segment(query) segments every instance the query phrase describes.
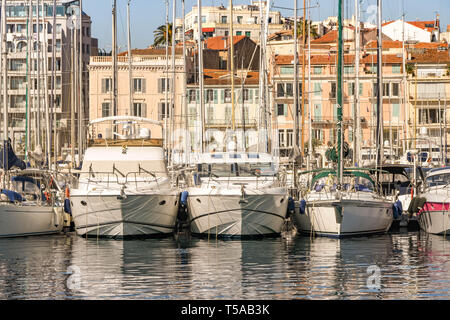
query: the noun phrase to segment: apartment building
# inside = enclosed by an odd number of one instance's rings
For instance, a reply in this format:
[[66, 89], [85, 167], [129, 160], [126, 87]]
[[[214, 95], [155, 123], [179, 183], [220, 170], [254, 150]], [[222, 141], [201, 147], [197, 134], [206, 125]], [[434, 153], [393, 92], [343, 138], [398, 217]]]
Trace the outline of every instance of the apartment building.
[[[56, 85], [54, 99], [54, 109], [49, 111], [55, 114], [57, 127], [55, 137], [58, 143], [58, 149], [70, 143], [70, 111], [72, 107], [71, 92], [73, 83], [71, 79], [73, 48], [76, 47], [77, 60], [81, 49], [83, 56], [83, 68], [86, 69], [95, 39], [91, 38], [91, 19], [87, 14], [83, 13], [82, 23], [74, 23], [73, 17], [68, 16], [63, 1], [58, 0], [56, 8], [56, 25], [53, 24], [53, 0], [43, 0], [43, 10], [33, 5], [33, 21], [28, 21], [28, 1], [22, 0], [8, 0], [6, 9], [7, 21], [8, 75], [9, 129], [14, 148], [19, 156], [24, 156], [27, 98], [27, 65], [31, 65], [31, 88], [29, 88], [31, 117], [36, 120], [37, 114], [41, 115], [41, 128], [44, 128], [44, 104], [46, 95], [50, 101], [51, 94], [53, 47], [56, 47]], [[27, 26], [32, 28], [33, 39], [31, 57], [27, 56], [28, 46], [31, 41], [28, 37]], [[87, 80], [85, 80], [84, 89], [85, 104], [87, 112], [88, 90]], [[34, 149], [35, 132], [32, 132], [31, 149]], [[39, 10], [40, 16], [44, 23], [37, 23], [37, 14]], [[56, 34], [56, 43], [52, 44], [53, 30]], [[41, 64], [38, 69], [38, 50], [39, 48]], [[82, 47], [79, 46], [80, 33], [82, 37]], [[40, 92], [38, 92], [38, 80]], [[33, 129], [33, 122], [30, 123]], [[47, 58], [48, 63], [44, 63]]]
[[[248, 5], [233, 5], [233, 21], [231, 21], [229, 8], [222, 6], [202, 6], [202, 32], [206, 38], [218, 36], [229, 36], [230, 27], [230, 23], [233, 22], [233, 36], [246, 36], [258, 43], [260, 42], [261, 27], [260, 18], [260, 1], [253, 1]], [[191, 11], [186, 14], [185, 22], [186, 26], [186, 34], [189, 40], [198, 40], [198, 6], [193, 6]], [[284, 29], [285, 27], [281, 13], [276, 11], [270, 11], [268, 21], [268, 33], [270, 34]], [[178, 27], [177, 35], [177, 39], [182, 40], [181, 29]], [[263, 12], [265, 15], [266, 7], [266, 1], [262, 1], [262, 6]], [[176, 26], [181, 26], [181, 20], [177, 21]]]
[[[183, 97], [183, 81], [184, 65], [182, 48], [177, 47], [175, 51], [175, 76], [173, 88], [173, 74], [171, 48], [169, 48], [169, 61], [166, 60], [166, 52], [164, 48], [152, 48], [132, 50], [132, 81], [130, 82], [128, 53], [124, 52], [118, 55], [117, 102], [117, 110], [113, 110], [112, 74], [112, 56], [91, 57], [89, 68], [89, 81], [90, 85], [89, 96], [90, 100], [89, 105], [90, 109], [89, 116], [90, 120], [116, 115], [120, 116], [129, 115], [143, 117], [160, 121], [163, 125], [167, 124], [167, 130], [170, 130], [170, 115], [171, 105], [175, 105], [174, 119], [176, 128], [180, 128], [183, 122], [181, 117]], [[163, 138], [165, 133], [164, 127], [153, 125], [148, 125], [152, 138]], [[100, 134], [104, 137], [111, 136], [112, 132], [108, 131], [108, 126], [97, 128], [96, 135]], [[187, 73], [192, 75], [192, 57], [187, 62]], [[130, 84], [133, 97], [132, 105], [130, 107]], [[166, 97], [170, 112], [166, 115]], [[173, 101], [172, 94], [174, 88], [175, 101]]]
[[[238, 70], [235, 76], [234, 105], [232, 103], [231, 74], [225, 70], [217, 70], [205, 69], [204, 92], [204, 99], [205, 121], [204, 125], [206, 133], [205, 140], [209, 151], [215, 151], [219, 152], [226, 151], [227, 142], [235, 133], [237, 140], [238, 150], [256, 151], [258, 142], [259, 121], [259, 72], [243, 70]], [[191, 147], [193, 152], [200, 151], [201, 123], [201, 118], [199, 92], [199, 88], [197, 83], [188, 84], [188, 127], [191, 137]]]

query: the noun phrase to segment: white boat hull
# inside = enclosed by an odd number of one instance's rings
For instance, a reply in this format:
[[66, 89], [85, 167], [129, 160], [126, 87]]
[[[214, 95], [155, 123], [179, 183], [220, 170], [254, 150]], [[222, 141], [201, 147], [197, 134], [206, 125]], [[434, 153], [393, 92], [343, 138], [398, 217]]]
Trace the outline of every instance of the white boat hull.
[[274, 236], [279, 235], [286, 217], [288, 201], [286, 193], [269, 194], [265, 193], [254, 195], [247, 195], [244, 199], [240, 194], [232, 195], [208, 195], [196, 193], [192, 190], [189, 190], [188, 207], [191, 233], [198, 235], [209, 235], [217, 237], [244, 237], [267, 236]]
[[163, 194], [158, 194], [130, 195], [123, 197], [116, 195], [79, 195], [81, 194], [71, 195], [73, 220], [75, 225], [76, 233], [82, 236], [121, 238], [128, 237], [151, 236], [163, 236], [173, 234], [175, 227], [178, 210], [178, 192], [168, 192]]
[[450, 210], [442, 210], [440, 211], [424, 211], [420, 212], [419, 217], [419, 224], [422, 230], [428, 233], [438, 235], [445, 235], [450, 234]]
[[0, 238], [28, 236], [53, 234], [61, 232], [63, 228], [63, 216], [61, 208], [55, 208], [47, 206], [33, 206], [9, 204], [0, 204]]
[[302, 233], [310, 234], [313, 233], [318, 236], [341, 237], [386, 233], [389, 229], [393, 220], [393, 215], [392, 204], [388, 202], [376, 201], [335, 200], [319, 200], [309, 203], [307, 202], [305, 213], [301, 215], [297, 207], [294, 217], [298, 230]]

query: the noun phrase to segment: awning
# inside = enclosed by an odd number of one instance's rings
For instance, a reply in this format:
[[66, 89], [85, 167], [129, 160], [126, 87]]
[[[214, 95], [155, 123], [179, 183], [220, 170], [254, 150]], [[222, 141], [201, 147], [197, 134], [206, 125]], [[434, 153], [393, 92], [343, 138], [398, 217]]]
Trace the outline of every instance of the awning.
[[202, 28], [202, 32], [214, 32], [215, 30], [215, 28]]

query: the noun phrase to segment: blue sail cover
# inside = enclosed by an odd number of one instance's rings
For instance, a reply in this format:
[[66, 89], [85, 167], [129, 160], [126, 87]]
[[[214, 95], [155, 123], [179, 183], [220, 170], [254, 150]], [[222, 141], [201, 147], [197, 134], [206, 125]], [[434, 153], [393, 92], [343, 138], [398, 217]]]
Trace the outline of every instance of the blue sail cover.
[[8, 170], [15, 166], [16, 167], [20, 168], [22, 170], [26, 168], [26, 163], [21, 160], [17, 157], [12, 148], [10, 141], [8, 141], [7, 144], [7, 168], [5, 168], [4, 161], [5, 159], [3, 143], [1, 143], [0, 160], [0, 168]]

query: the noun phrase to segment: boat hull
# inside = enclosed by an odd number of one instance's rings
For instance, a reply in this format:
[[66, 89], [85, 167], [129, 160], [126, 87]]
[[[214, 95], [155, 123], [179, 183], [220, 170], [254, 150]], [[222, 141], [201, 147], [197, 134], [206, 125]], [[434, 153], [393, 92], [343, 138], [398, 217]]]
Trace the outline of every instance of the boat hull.
[[188, 200], [188, 208], [190, 223], [190, 229], [192, 234], [200, 236], [207, 236], [239, 238], [254, 237], [275, 236], [279, 235], [286, 217], [288, 201], [286, 194], [268, 194], [248, 195], [244, 198], [240, 195], [214, 195], [196, 194], [191, 191]]
[[63, 227], [63, 215], [60, 208], [56, 208], [44, 206], [30, 206], [10, 204], [0, 204], [0, 238], [19, 237], [24, 236], [45, 235], [58, 233], [62, 231]]
[[432, 234], [440, 235], [444, 235], [449, 234], [450, 230], [450, 203], [440, 202], [441, 203], [433, 202], [428, 202], [423, 206], [423, 210], [420, 211], [418, 217], [420, 228], [426, 232]]
[[297, 207], [294, 217], [298, 229], [300, 233], [309, 234], [313, 233], [318, 236], [341, 237], [358, 236], [385, 233], [389, 230], [393, 220], [393, 215], [392, 204], [386, 202], [374, 201], [336, 200], [321, 200], [307, 203], [304, 215], [300, 213]]
[[76, 233], [81, 236], [94, 237], [122, 238], [133, 237], [148, 237], [165, 236], [173, 234], [178, 212], [178, 193], [174, 192], [167, 194], [153, 194], [121, 196], [117, 195], [72, 195], [71, 199], [73, 207], [72, 212]]

